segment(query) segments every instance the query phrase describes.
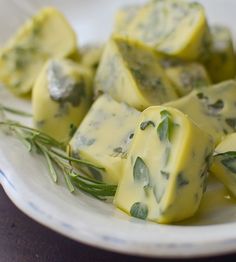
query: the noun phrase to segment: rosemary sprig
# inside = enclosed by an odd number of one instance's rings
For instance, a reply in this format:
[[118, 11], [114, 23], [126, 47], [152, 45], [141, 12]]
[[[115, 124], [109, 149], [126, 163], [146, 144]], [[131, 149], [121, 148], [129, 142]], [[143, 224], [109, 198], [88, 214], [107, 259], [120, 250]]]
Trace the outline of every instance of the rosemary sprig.
[[27, 112], [22, 111], [17, 109], [15, 109], [5, 106], [2, 104], [0, 104], [0, 111], [4, 113], [5, 112], [13, 114], [22, 116], [27, 117], [32, 117], [32, 114], [31, 114]]
[[66, 144], [58, 142], [58, 141], [46, 134], [36, 129], [29, 127], [23, 125], [17, 122], [7, 120], [0, 122], [0, 127], [8, 128], [10, 134], [15, 135], [27, 148], [29, 152], [35, 152], [41, 154], [45, 158], [50, 174], [52, 178], [55, 183], [58, 181], [58, 177], [61, 172], [64, 177], [65, 181], [70, 192], [74, 192], [76, 187], [77, 188], [99, 199], [103, 200], [107, 197], [114, 196], [117, 186], [115, 185], [110, 185], [85, 176], [82, 172], [74, 167], [73, 164], [74, 163], [95, 168], [95, 169], [104, 170], [102, 167], [96, 166], [92, 163], [80, 159], [76, 159], [66, 154]]

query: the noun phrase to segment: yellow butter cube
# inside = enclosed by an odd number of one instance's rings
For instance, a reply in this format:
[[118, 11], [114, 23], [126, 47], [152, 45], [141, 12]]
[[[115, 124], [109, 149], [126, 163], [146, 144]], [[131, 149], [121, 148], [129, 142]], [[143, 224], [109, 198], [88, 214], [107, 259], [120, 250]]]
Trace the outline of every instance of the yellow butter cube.
[[227, 136], [223, 139], [221, 143], [219, 143], [215, 150], [215, 153], [213, 159], [212, 164], [210, 168], [210, 172], [218, 178], [225, 186], [233, 197], [236, 197], [236, 133], [234, 133]]
[[216, 83], [226, 80], [235, 78], [236, 72], [236, 60], [234, 52], [233, 41], [230, 30], [226, 27], [222, 26], [212, 26], [210, 29], [212, 39], [212, 43], [210, 47], [210, 51], [209, 56], [205, 63], [205, 65], [213, 82]]
[[123, 103], [119, 103], [115, 101], [108, 95], [101, 95], [94, 103], [70, 142], [71, 152], [74, 157], [83, 159], [91, 162], [100, 167], [105, 168], [105, 172], [91, 168], [86, 170], [94, 177], [108, 183], [117, 184], [121, 176], [123, 165], [126, 159], [128, 149], [133, 137], [134, 131], [140, 112], [130, 107]]
[[39, 72], [46, 61], [51, 58], [62, 58], [67, 57], [75, 53], [77, 45], [75, 34], [63, 15], [55, 9], [50, 7], [43, 9], [23, 25], [12, 39], [9, 40], [0, 52], [0, 81], [13, 92], [18, 95], [22, 95], [27, 93], [31, 90], [35, 80]]
[[231, 80], [215, 85], [208, 88], [203, 88], [198, 90], [194, 90], [186, 96], [175, 101], [170, 102], [165, 105], [167, 105], [178, 109], [189, 116], [201, 129], [207, 132], [212, 135], [214, 139], [216, 144], [220, 142], [223, 136], [236, 131], [236, 109], [235, 105], [236, 101], [236, 81]]
[[36, 127], [60, 141], [68, 141], [71, 137], [90, 107], [92, 98], [92, 74], [90, 70], [69, 60], [63, 59], [56, 59], [52, 60], [49, 60], [43, 68], [35, 83], [32, 94], [33, 118]]
[[206, 70], [205, 70], [204, 66], [198, 63], [180, 63], [180, 64], [172, 66], [166, 68], [166, 73], [173, 85], [174, 85], [179, 96], [184, 96], [191, 92], [194, 89], [198, 89], [201, 87], [206, 87], [210, 85], [211, 81]]
[[141, 44], [152, 48], [165, 54], [188, 60], [196, 60], [205, 50], [208, 46], [209, 36], [209, 32], [204, 9], [199, 3], [191, 3], [181, 0], [166, 0], [164, 1], [156, 0], [150, 2], [138, 10], [136, 14], [128, 24], [125, 31], [113, 33], [122, 37], [128, 37], [129, 41], [137, 42]]
[[122, 178], [118, 186], [114, 201], [115, 205], [132, 216], [143, 219], [147, 219], [159, 223], [171, 223], [185, 219], [192, 216], [198, 208], [205, 188], [209, 161], [213, 150], [213, 142], [211, 136], [197, 127], [188, 117], [176, 109], [160, 106], [151, 107], [142, 112], [135, 130], [135, 133], [124, 169]]
[[102, 92], [110, 94], [114, 99], [120, 102], [125, 102], [131, 106], [137, 108], [138, 110], [142, 110], [152, 105], [158, 105], [177, 98], [177, 95], [173, 87], [160, 64], [156, 55], [153, 51], [147, 48], [139, 46], [135, 44], [131, 44], [127, 41], [116, 38], [108, 42], [103, 53], [95, 78], [95, 89], [97, 93]]

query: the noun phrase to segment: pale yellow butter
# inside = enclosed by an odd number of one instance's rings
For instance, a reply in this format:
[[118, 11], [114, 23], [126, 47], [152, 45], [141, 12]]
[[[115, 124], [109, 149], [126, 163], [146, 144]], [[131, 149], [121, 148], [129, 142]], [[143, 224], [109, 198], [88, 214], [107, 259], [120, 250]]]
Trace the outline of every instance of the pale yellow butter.
[[137, 108], [138, 110], [142, 110], [152, 105], [158, 105], [168, 101], [176, 99], [178, 97], [174, 88], [163, 69], [155, 53], [150, 49], [134, 44], [132, 44], [125, 40], [117, 38], [111, 40], [106, 44], [95, 78], [95, 87], [96, 93], [104, 92], [109, 94], [116, 100], [120, 102], [125, 102], [131, 106]]
[[116, 35], [127, 38], [132, 42], [136, 42], [149, 47], [166, 54], [188, 60], [195, 60], [204, 52], [208, 44], [209, 38], [209, 32], [204, 8], [200, 4], [181, 0], [155, 0], [148, 3], [138, 10], [134, 17], [126, 24], [126, 30], [122, 30], [114, 33]]
[[200, 129], [185, 115], [176, 109], [160, 106], [151, 107], [142, 112], [135, 130], [135, 133], [124, 169], [122, 178], [118, 186], [114, 201], [115, 205], [132, 216], [160, 223], [171, 223], [185, 219], [192, 216], [198, 208], [205, 188], [209, 161], [213, 150], [213, 140], [208, 134]]
[[233, 41], [230, 30], [224, 26], [211, 26], [210, 30], [212, 41], [210, 47], [209, 58], [205, 61], [205, 65], [213, 82], [216, 83], [226, 80], [235, 78], [236, 72], [236, 59], [233, 45]]
[[236, 133], [234, 133], [227, 136], [223, 139], [221, 143], [219, 143], [215, 150], [215, 155], [214, 155], [212, 164], [210, 168], [210, 172], [218, 178], [224, 185], [228, 190], [233, 197], [236, 197]]
[[115, 101], [108, 95], [101, 95], [94, 103], [70, 142], [71, 152], [74, 157], [83, 159], [91, 162], [95, 165], [105, 168], [105, 172], [91, 168], [86, 170], [94, 177], [108, 183], [117, 184], [122, 174], [123, 165], [126, 159], [129, 146], [134, 134], [134, 131], [140, 112], [130, 107], [123, 103], [119, 103]]
[[210, 85], [211, 81], [206, 70], [205, 70], [204, 66], [198, 63], [180, 63], [177, 65], [171, 66], [167, 68], [166, 69], [165, 71], [170, 80], [174, 86], [179, 96], [183, 96], [187, 95], [191, 91], [195, 89], [199, 89], [201, 87], [206, 87]]
[[77, 44], [75, 33], [62, 14], [54, 8], [49, 7], [43, 9], [23, 25], [12, 39], [9, 40], [0, 52], [0, 81], [14, 93], [18, 95], [23, 95], [31, 91], [34, 82], [39, 72], [46, 61], [51, 58], [63, 58], [72, 55], [76, 52]]
[[191, 93], [184, 97], [172, 102], [165, 104], [178, 109], [189, 116], [201, 129], [207, 132], [212, 135], [214, 139], [216, 144], [220, 142], [223, 137], [228, 134], [236, 131], [236, 109], [235, 105], [236, 101], [236, 82], [232, 80], [221, 83], [210, 87], [192, 91]]

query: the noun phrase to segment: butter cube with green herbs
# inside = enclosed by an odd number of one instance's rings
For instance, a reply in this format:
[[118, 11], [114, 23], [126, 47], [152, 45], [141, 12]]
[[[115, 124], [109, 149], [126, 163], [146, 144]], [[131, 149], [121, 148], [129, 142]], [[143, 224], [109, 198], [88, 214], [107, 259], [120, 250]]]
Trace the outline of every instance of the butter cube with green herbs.
[[71, 151], [72, 157], [84, 159], [90, 162], [97, 166], [105, 168], [105, 171], [95, 169], [91, 167], [84, 170], [95, 178], [111, 184], [117, 184], [121, 177], [124, 163], [126, 160], [128, 150], [134, 134], [134, 131], [140, 112], [130, 107], [124, 103], [119, 103], [114, 100], [108, 95], [101, 95], [94, 103], [70, 142]]
[[33, 117], [35, 126], [40, 130], [48, 134], [61, 142], [66, 142], [70, 139], [89, 109], [92, 102], [92, 72], [86, 67], [77, 64], [70, 60], [64, 59], [52, 59], [54, 60], [49, 60], [43, 68], [36, 80], [33, 90], [32, 95]]
[[199, 89], [201, 87], [206, 87], [211, 85], [211, 81], [206, 70], [203, 65], [200, 64], [195, 62], [195, 63], [192, 62], [186, 63], [183, 62], [173, 66], [168, 67], [165, 71], [170, 80], [175, 87], [177, 92], [180, 97], [186, 95], [195, 89]]
[[232, 36], [230, 30], [226, 27], [217, 25], [210, 28], [212, 43], [210, 47], [210, 51], [209, 56], [205, 63], [205, 65], [213, 82], [216, 83], [226, 80], [235, 78], [236, 72], [236, 59], [234, 51], [233, 41]]
[[139, 9], [126, 25], [126, 30], [115, 31], [113, 35], [119, 35], [120, 37], [127, 38], [131, 41], [147, 46], [165, 54], [187, 60], [195, 60], [202, 55], [202, 54], [208, 46], [210, 40], [208, 27], [205, 12], [203, 6], [199, 3], [182, 0], [154, 0], [149, 2]]
[[39, 72], [47, 60], [51, 58], [63, 58], [74, 54], [77, 49], [77, 43], [75, 33], [63, 15], [57, 10], [51, 7], [43, 9], [24, 24], [18, 31], [5, 45], [0, 51], [0, 82], [10, 89], [14, 93], [17, 95], [24, 95], [30, 92], [37, 77]]
[[159, 223], [173, 223], [191, 217], [197, 210], [201, 201], [204, 192], [206, 188], [207, 172], [213, 149], [213, 139], [207, 133], [196, 126], [191, 119], [176, 109], [160, 106], [150, 107], [142, 112], [135, 130], [135, 134], [133, 139], [123, 171], [123, 175], [118, 185], [114, 200], [114, 204], [120, 209], [132, 216], [142, 219], [147, 219]]
[[128, 41], [118, 38], [113, 38], [106, 44], [95, 78], [95, 93], [107, 93], [119, 102], [124, 102], [133, 107], [137, 108], [138, 110], [142, 110], [152, 105], [158, 105], [168, 101], [174, 100], [178, 97], [174, 88], [163, 69], [158, 60], [158, 58], [154, 52], [148, 48], [133, 44]]
[[219, 143], [224, 136], [231, 133], [236, 132], [236, 81], [230, 80], [205, 88], [201, 88], [197, 90], [194, 90], [187, 95], [175, 101], [169, 102], [164, 105], [169, 106], [176, 108], [186, 114], [203, 130], [209, 133], [214, 139], [216, 144]]
[[236, 133], [232, 133], [234, 134], [227, 135], [218, 145], [215, 150], [215, 151], [212, 163], [210, 167], [210, 172], [218, 178], [224, 185], [228, 190], [230, 192], [231, 196], [236, 197]]

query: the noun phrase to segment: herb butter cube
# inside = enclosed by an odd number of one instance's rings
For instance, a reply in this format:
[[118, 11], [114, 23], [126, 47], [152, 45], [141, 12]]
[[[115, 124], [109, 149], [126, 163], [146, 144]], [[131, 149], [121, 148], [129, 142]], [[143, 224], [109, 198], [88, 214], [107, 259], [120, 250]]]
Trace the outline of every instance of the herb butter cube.
[[108, 183], [117, 184], [121, 176], [124, 161], [125, 161], [130, 142], [133, 136], [136, 123], [140, 114], [139, 112], [123, 103], [119, 103], [115, 101], [108, 95], [101, 95], [94, 103], [70, 142], [71, 152], [74, 157], [83, 159], [105, 168], [105, 172], [103, 172], [90, 168], [87, 171], [93, 176]]
[[32, 94], [33, 116], [36, 127], [60, 141], [68, 141], [71, 137], [90, 107], [92, 99], [92, 74], [90, 70], [67, 59], [55, 59], [47, 62], [37, 79], [34, 86]]
[[129, 151], [127, 160], [124, 167], [122, 179], [120, 180], [114, 200], [114, 204], [120, 209], [135, 217], [149, 220], [160, 223], [171, 223], [185, 219], [192, 216], [198, 208], [206, 185], [207, 169], [213, 148], [212, 137], [200, 129], [185, 115], [176, 109], [161, 106], [149, 107], [149, 108], [142, 112], [135, 130], [135, 134]]
[[139, 9], [132, 21], [127, 24], [126, 31], [116, 32], [113, 34], [129, 39], [130, 41], [137, 42], [143, 45], [153, 48], [166, 54], [188, 60], [196, 60], [205, 50], [208, 45], [209, 37], [209, 32], [204, 9], [199, 3], [191, 3], [181, 0], [154, 0]]
[[229, 191], [233, 197], [236, 197], [236, 133], [235, 133], [228, 135], [223, 139], [221, 143], [219, 143], [215, 150], [215, 152], [212, 163], [210, 168], [210, 172], [218, 178], [225, 186]]
[[229, 133], [236, 132], [236, 81], [230, 80], [215, 85], [208, 88], [204, 88], [197, 90], [193, 90], [190, 94], [175, 101], [165, 104], [178, 109], [189, 116], [199, 127], [207, 132], [212, 135], [214, 139], [216, 144], [220, 142], [222, 137]]
[[178, 65], [166, 68], [166, 73], [170, 80], [173, 84], [174, 85], [179, 96], [184, 96], [186, 95], [194, 89], [198, 89], [200, 87], [205, 87], [210, 85], [211, 83], [210, 79], [205, 69], [201, 64], [195, 63], [183, 63]]
[[233, 41], [230, 30], [226, 27], [222, 26], [212, 26], [210, 29], [212, 39], [212, 43], [210, 47], [210, 53], [209, 57], [206, 61], [205, 64], [211, 78], [215, 83], [234, 78], [236, 74], [236, 60], [234, 52]]
[[177, 95], [159, 62], [154, 52], [147, 48], [139, 46], [135, 44], [131, 44], [127, 41], [116, 38], [108, 42], [103, 53], [95, 78], [95, 89], [97, 93], [102, 92], [110, 94], [114, 99], [120, 102], [125, 102], [131, 106], [136, 108], [142, 110], [152, 105], [157, 105], [177, 98]]
[[8, 41], [5, 46], [0, 52], [0, 81], [13, 92], [18, 95], [22, 95], [27, 93], [31, 90], [40, 70], [49, 58], [60, 58], [67, 57], [76, 52], [76, 48], [77, 46], [75, 34], [70, 26], [62, 14], [54, 8], [44, 8], [37, 14], [24, 24], [13, 38]]

